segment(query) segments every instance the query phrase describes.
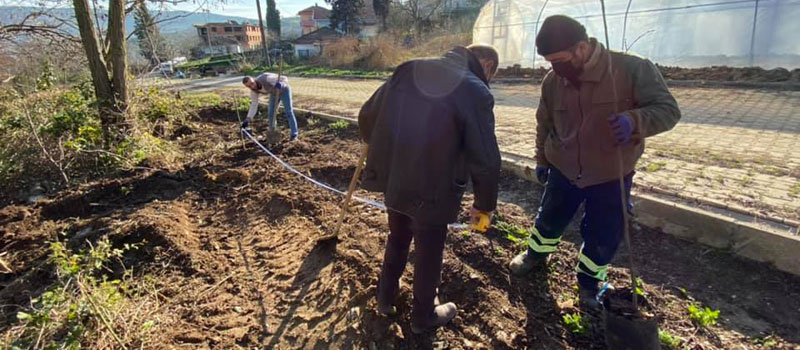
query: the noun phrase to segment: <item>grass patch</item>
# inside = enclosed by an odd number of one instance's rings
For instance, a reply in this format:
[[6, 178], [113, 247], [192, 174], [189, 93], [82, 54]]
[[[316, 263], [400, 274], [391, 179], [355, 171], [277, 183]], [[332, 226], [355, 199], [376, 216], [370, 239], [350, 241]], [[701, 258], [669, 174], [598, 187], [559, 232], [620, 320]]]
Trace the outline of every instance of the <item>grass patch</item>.
[[643, 170], [650, 173], [658, 171], [662, 169], [666, 166], [666, 162], [662, 161], [657, 161], [648, 164], [644, 166]]
[[308, 76], [335, 77], [351, 77], [374, 78], [386, 78], [390, 77], [392, 73], [388, 71], [376, 71], [353, 69], [340, 69], [318, 66], [299, 66], [283, 70], [286, 75]]
[[220, 95], [216, 93], [194, 93], [192, 94], [186, 94], [183, 98], [187, 106], [195, 109], [199, 109], [220, 107], [222, 103], [222, 99]]
[[790, 187], [789, 194], [790, 196], [795, 197], [800, 197], [800, 182], [797, 182], [797, 181]]

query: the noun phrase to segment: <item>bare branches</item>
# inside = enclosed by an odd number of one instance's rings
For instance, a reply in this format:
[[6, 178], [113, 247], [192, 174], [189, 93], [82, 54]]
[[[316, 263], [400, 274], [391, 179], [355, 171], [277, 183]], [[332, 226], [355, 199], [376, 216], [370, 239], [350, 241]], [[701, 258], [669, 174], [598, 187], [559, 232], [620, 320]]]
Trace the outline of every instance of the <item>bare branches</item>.
[[406, 0], [399, 3], [400, 8], [404, 11], [408, 13], [412, 20], [416, 29], [415, 35], [421, 35], [422, 29], [427, 21], [428, 23], [431, 17], [437, 12], [444, 2], [443, 0]]
[[24, 106], [24, 114], [31, 128], [32, 133], [46, 158], [57, 168], [64, 179], [66, 184], [70, 183], [64, 167], [62, 164], [63, 158], [59, 161], [55, 160], [39, 136], [36, 125], [35, 126], [27, 106]]
[[20, 22], [4, 25], [0, 25], [0, 40], [11, 40], [21, 35], [33, 35], [50, 38], [61, 39], [65, 39], [75, 41], [80, 41], [66, 31], [67, 24], [66, 21], [55, 17], [44, 11], [38, 11], [27, 14]]
[[[157, 25], [161, 23], [168, 22], [177, 19], [181, 18], [188, 17], [201, 11], [207, 3], [209, 1], [205, 1], [194, 10], [194, 11], [182, 13], [182, 14], [169, 17], [165, 18], [158, 19], [152, 22], [152, 25]], [[130, 39], [130, 38], [138, 33], [138, 30], [134, 30], [126, 36], [126, 40]], [[130, 7], [131, 8], [126, 9], [126, 14], [129, 10], [133, 12], [135, 4]], [[154, 16], [158, 18], [158, 15]]]

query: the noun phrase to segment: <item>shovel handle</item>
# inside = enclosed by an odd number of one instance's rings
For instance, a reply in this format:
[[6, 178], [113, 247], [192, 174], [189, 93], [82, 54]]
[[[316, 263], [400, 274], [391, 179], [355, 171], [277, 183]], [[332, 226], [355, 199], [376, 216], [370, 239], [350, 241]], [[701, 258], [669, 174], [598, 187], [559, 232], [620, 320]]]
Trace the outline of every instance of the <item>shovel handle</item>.
[[332, 236], [337, 236], [340, 229], [343, 224], [344, 219], [349, 211], [349, 204], [361, 173], [362, 172], [369, 148], [368, 144], [364, 143], [362, 147], [362, 151], [356, 169], [352, 178], [350, 182], [346, 196], [343, 202], [338, 220], [333, 232]]

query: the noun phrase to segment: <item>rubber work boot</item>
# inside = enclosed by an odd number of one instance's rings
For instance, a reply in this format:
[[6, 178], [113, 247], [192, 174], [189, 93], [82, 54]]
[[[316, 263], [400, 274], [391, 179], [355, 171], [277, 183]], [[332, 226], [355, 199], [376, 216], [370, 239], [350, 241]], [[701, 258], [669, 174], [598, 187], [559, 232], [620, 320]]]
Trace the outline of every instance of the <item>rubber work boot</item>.
[[399, 284], [393, 295], [383, 295], [381, 292], [381, 287], [382, 285], [380, 275], [378, 279], [377, 298], [377, 308], [379, 313], [384, 316], [394, 316], [397, 312], [397, 308], [393, 304], [399, 291]]
[[602, 307], [599, 301], [597, 301], [597, 292], [598, 291], [579, 287], [579, 304], [580, 308], [587, 312], [596, 312], [601, 311]]
[[[397, 306], [393, 305], [393, 301], [382, 301], [380, 297], [378, 297], [378, 302], [377, 308], [379, 313], [384, 316], [393, 316], [397, 314]], [[434, 305], [439, 306], [440, 304], [438, 296], [438, 288], [437, 290], [437, 295], [434, 299]]]
[[384, 316], [393, 316], [397, 314], [397, 310], [396, 306], [395, 306], [390, 303], [386, 303], [378, 302], [378, 307], [377, 305], [378, 311], [379, 313]]
[[451, 302], [449, 302], [442, 305], [436, 306], [433, 313], [428, 321], [423, 324], [415, 324], [412, 320], [411, 329], [414, 334], [421, 334], [423, 333], [445, 325], [455, 317], [457, 313], [457, 308], [455, 304]]
[[542, 265], [546, 263], [547, 259], [547, 255], [530, 255], [527, 249], [525, 251], [515, 256], [513, 260], [509, 263], [509, 268], [514, 275], [518, 276], [522, 276], [526, 275], [539, 265]]

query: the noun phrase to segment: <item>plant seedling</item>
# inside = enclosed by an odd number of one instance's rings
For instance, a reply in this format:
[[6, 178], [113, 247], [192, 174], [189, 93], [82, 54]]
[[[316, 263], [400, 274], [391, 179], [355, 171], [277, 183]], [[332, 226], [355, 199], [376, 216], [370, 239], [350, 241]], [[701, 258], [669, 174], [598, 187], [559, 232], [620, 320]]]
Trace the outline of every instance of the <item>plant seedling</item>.
[[514, 243], [521, 245], [526, 245], [528, 237], [530, 236], [530, 232], [518, 226], [508, 223], [504, 221], [498, 220], [494, 226], [494, 229], [498, 232], [505, 235], [505, 238]]
[[637, 295], [642, 296], [644, 297], [646, 293], [645, 294], [644, 287], [644, 283], [642, 279], [637, 277], [635, 281], [635, 288], [634, 290]]
[[571, 314], [568, 314], [561, 316], [567, 330], [574, 334], [586, 334], [588, 330], [588, 321], [585, 319], [583, 319], [580, 313], [575, 313]]
[[659, 331], [658, 335], [660, 343], [664, 348], [669, 349], [678, 349], [682, 341], [680, 337], [673, 335], [666, 331]]
[[328, 124], [328, 126], [331, 130], [336, 131], [343, 131], [350, 127], [350, 125], [347, 121], [340, 120], [333, 123]]
[[711, 310], [710, 308], [701, 306], [696, 304], [691, 304], [688, 308], [691, 320], [697, 324], [704, 327], [716, 324], [719, 316], [720, 310]]

